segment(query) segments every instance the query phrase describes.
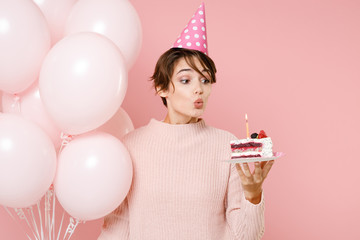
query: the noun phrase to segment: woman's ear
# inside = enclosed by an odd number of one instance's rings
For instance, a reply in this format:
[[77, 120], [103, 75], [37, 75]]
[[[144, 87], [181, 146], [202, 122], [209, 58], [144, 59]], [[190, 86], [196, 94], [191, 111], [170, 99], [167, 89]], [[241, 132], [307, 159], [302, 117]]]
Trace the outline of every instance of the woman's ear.
[[168, 90], [161, 90], [161, 88], [159, 87], [156, 88], [157, 94], [158, 95], [161, 97], [162, 97], [166, 98], [168, 95]]

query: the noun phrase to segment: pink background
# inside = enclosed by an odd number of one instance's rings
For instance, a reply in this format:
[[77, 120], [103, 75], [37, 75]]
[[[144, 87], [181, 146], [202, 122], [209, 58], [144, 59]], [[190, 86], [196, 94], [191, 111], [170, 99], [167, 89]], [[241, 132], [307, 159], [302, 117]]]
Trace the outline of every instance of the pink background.
[[[207, 124], [230, 131], [240, 138], [246, 137], [244, 114], [248, 113], [250, 132], [265, 130], [273, 139], [275, 150], [285, 152], [286, 156], [277, 160], [265, 183], [266, 205], [266, 229], [264, 239], [360, 239], [358, 228], [360, 211], [359, 174], [360, 162], [357, 154], [360, 116], [359, 110], [360, 64], [360, 2], [353, 0], [307, 0], [297, 1], [281, 0], [259, 1], [226, 1], [209, 0], [205, 3], [207, 22], [209, 53], [218, 67], [218, 81], [215, 85], [204, 117]], [[161, 53], [169, 48], [201, 2], [188, 0], [178, 2], [165, 0], [131, 0], [141, 19], [143, 28], [143, 43], [140, 55], [129, 75], [129, 86], [123, 107], [131, 117], [136, 128], [148, 123], [150, 118], [163, 119], [166, 112], [159, 98], [155, 96], [148, 80]], [[18, 226], [9, 218], [4, 210], [0, 207], [0, 239], [25, 239]], [[100, 231], [102, 219], [81, 224], [72, 239], [96, 239]]]

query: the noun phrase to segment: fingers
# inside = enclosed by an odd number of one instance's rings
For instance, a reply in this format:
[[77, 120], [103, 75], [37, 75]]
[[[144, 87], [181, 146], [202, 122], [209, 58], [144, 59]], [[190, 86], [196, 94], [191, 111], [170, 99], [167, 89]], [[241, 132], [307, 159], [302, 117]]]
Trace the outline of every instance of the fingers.
[[269, 160], [271, 161], [266, 162], [265, 167], [264, 165], [262, 174], [264, 179], [266, 178], [269, 172], [272, 167], [273, 163], [274, 165], [274, 160]]
[[241, 179], [243, 182], [246, 178], [246, 177], [239, 163], [236, 163], [235, 165]]
[[254, 170], [254, 174], [253, 174], [255, 182], [261, 182], [262, 180], [262, 171], [261, 164], [259, 162], [255, 162], [254, 164], [255, 166]]
[[264, 162], [261, 162], [261, 168], [263, 169], [267, 162], [266, 161], [262, 161]]
[[254, 177], [254, 180], [257, 181], [261, 181], [266, 178], [271, 168], [274, 163], [274, 160], [269, 160], [271, 161], [260, 162], [262, 163], [256, 162], [254, 164], [255, 167], [253, 173], [251, 173], [248, 163], [241, 163], [241, 165], [238, 163], [235, 164], [238, 172], [240, 176], [242, 179]]
[[239, 164], [240, 163], [236, 163], [235, 165], [237, 170], [239, 171], [237, 172], [241, 172], [243, 174], [241, 167]]
[[252, 175], [250, 171], [249, 167], [247, 163], [241, 163], [242, 167], [241, 167], [239, 163], [237, 163], [235, 164], [238, 172], [242, 180], [246, 180], [244, 179], [251, 177]]
[[242, 168], [243, 166], [244, 173], [246, 177], [251, 177], [252, 176], [248, 163], [244, 162], [246, 163], [242, 163]]

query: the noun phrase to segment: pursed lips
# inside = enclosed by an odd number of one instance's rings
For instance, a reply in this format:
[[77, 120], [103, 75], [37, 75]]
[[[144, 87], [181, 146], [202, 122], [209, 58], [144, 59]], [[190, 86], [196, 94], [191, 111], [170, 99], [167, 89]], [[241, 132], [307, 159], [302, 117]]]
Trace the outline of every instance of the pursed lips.
[[203, 101], [200, 97], [199, 99], [195, 100], [194, 103], [203, 103]]
[[196, 100], [195, 99], [194, 106], [196, 109], [200, 109], [203, 108], [203, 100], [200, 98]]

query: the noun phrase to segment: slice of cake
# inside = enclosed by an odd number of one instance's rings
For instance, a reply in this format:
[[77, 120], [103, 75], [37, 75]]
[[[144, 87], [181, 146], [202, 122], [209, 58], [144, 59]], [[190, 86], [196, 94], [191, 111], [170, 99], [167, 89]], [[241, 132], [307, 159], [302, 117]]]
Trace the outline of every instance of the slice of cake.
[[272, 157], [273, 155], [272, 146], [273, 146], [271, 138], [266, 136], [265, 132], [262, 129], [259, 134], [255, 133], [252, 134], [250, 139], [244, 139], [234, 140], [230, 141], [231, 148], [232, 152], [231, 159], [244, 158], [267, 157]]

